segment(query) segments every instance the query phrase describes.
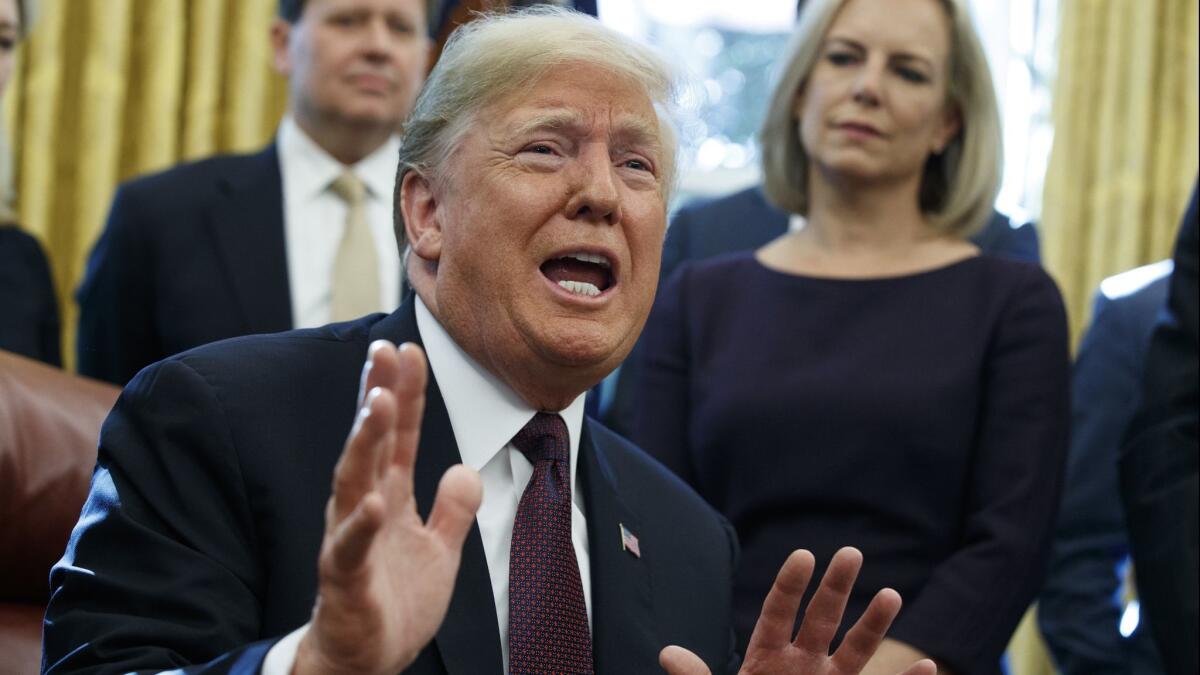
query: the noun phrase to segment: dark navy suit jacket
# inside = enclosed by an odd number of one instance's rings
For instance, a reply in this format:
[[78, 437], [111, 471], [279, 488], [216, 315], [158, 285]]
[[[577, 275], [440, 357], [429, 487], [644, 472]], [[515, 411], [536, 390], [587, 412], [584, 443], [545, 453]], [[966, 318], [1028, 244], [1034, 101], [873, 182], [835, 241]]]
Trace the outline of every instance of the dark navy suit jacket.
[[[411, 299], [392, 315], [374, 314], [354, 322], [273, 335], [236, 338], [183, 353], [143, 370], [126, 388], [104, 426], [91, 491], [64, 557], [51, 572], [52, 593], [44, 625], [44, 667], [49, 673], [153, 671], [182, 667], [188, 672], [256, 672], [273, 641], [309, 620], [316, 591], [316, 564], [333, 470], [354, 417], [359, 377], [369, 343], [378, 338], [421, 343]], [[736, 538], [729, 524], [678, 479], [631, 444], [589, 419], [582, 435], [577, 480], [588, 520], [595, 664], [598, 673], [658, 673], [657, 652], [670, 643], [695, 650], [716, 674], [736, 667], [731, 626], [731, 579], [737, 556]], [[424, 674], [499, 675], [503, 666], [492, 590], [478, 526], [469, 533], [446, 621], [407, 672]], [[427, 517], [442, 473], [461, 460], [437, 381], [430, 375], [414, 481], [418, 511]], [[639, 537], [640, 558], [622, 549], [621, 525]]]
[[80, 307], [77, 361], [79, 373], [123, 385], [144, 366], [195, 346], [234, 336], [286, 330], [293, 326], [288, 279], [283, 214], [282, 184], [277, 151], [273, 145], [254, 155], [214, 157], [130, 181], [118, 188], [105, 228], [91, 254], [77, 297]]
[[1119, 470], [1141, 604], [1167, 673], [1192, 674], [1200, 672], [1200, 612], [1198, 608], [1198, 548], [1198, 527], [1200, 427], [1200, 280], [1200, 244], [1197, 193], [1195, 188], [1176, 243], [1166, 312], [1157, 325], [1146, 360], [1142, 404], [1127, 433], [1121, 450]]
[[[698, 260], [725, 253], [758, 248], [787, 232], [790, 215], [768, 202], [760, 187], [755, 186], [720, 198], [698, 202], [680, 209], [673, 219], [665, 239], [660, 276], [660, 286], [680, 263], [689, 260]], [[1003, 214], [995, 212], [985, 228], [971, 239], [985, 254], [1005, 256], [1040, 263], [1039, 243], [1034, 225], [1028, 223], [1014, 229]], [[635, 394], [632, 390], [638, 378], [630, 371], [637, 368], [637, 347], [621, 367], [599, 391], [592, 393], [604, 423], [620, 433], [628, 435], [631, 427]], [[611, 397], [599, 392], [612, 391]]]
[[1049, 571], [1038, 601], [1037, 620], [1058, 667], [1064, 675], [1142, 675], [1163, 672], [1144, 620], [1128, 639], [1118, 631], [1122, 608], [1120, 597], [1123, 569], [1129, 558], [1129, 538], [1121, 502], [1117, 468], [1121, 439], [1140, 402], [1145, 357], [1156, 322], [1166, 303], [1170, 262], [1140, 268], [1106, 279], [1095, 299], [1092, 323], [1079, 348], [1072, 375], [1072, 422], [1066, 474]]
[[0, 225], [0, 348], [57, 366], [61, 366], [60, 343], [60, 324], [57, 299], [47, 259], [36, 239], [12, 225]]

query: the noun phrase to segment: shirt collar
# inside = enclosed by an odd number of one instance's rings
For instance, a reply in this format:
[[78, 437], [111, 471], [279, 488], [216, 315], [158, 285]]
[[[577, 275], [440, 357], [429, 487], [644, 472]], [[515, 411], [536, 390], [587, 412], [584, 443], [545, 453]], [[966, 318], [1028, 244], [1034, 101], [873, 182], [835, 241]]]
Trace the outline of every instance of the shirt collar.
[[[280, 125], [277, 137], [277, 146], [283, 178], [291, 194], [311, 198], [324, 192], [346, 167], [320, 147], [295, 121], [291, 115], [285, 115]], [[382, 145], [350, 168], [366, 185], [369, 199], [391, 199], [396, 174], [399, 140], [394, 134]]]
[[[463, 463], [478, 471], [495, 457], [538, 411], [530, 406], [509, 387], [477, 363], [458, 346], [417, 296], [415, 300], [417, 324], [431, 368], [440, 388]], [[571, 479], [574, 490], [586, 391], [559, 412], [566, 424], [569, 436]]]

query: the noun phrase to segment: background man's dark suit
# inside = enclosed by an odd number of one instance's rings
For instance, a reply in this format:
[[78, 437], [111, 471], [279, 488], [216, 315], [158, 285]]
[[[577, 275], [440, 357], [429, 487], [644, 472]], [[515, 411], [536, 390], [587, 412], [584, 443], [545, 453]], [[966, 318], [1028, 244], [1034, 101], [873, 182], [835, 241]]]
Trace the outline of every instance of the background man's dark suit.
[[61, 366], [60, 345], [60, 325], [57, 300], [47, 259], [35, 238], [12, 225], [0, 225], [0, 348], [57, 366]]
[[1198, 646], [1198, 525], [1198, 439], [1200, 435], [1200, 332], [1198, 318], [1200, 307], [1197, 190], [1194, 191], [1177, 240], [1166, 315], [1156, 329], [1147, 358], [1142, 406], [1126, 434], [1120, 460], [1121, 487], [1129, 526], [1139, 595], [1167, 673], [1195, 674], [1200, 666]]
[[192, 347], [232, 336], [286, 330], [292, 327], [283, 216], [282, 183], [277, 152], [273, 144], [255, 155], [214, 157], [127, 182], [118, 189], [104, 232], [91, 254], [83, 282], [77, 292], [80, 314], [77, 352], [79, 373], [122, 385], [146, 365]]
[[[277, 335], [245, 337], [200, 348], [157, 364], [130, 383], [104, 427], [92, 491], [63, 560], [53, 569], [45, 632], [46, 664], [53, 673], [76, 672], [105, 662], [111, 670], [158, 669], [210, 661], [214, 670], [256, 672], [273, 640], [309, 620], [316, 591], [316, 563], [332, 475], [354, 415], [361, 368], [371, 340], [420, 341], [411, 300], [390, 316], [372, 315], [356, 322]], [[657, 653], [666, 644], [682, 644], [699, 653], [716, 673], [727, 669], [731, 658], [730, 585], [737, 547], [730, 526], [678, 480], [621, 438], [588, 419], [580, 444], [578, 480], [587, 512], [592, 591], [595, 665], [601, 673], [658, 672]], [[491, 588], [479, 531], [475, 526], [467, 540], [449, 612], [436, 637], [407, 673], [499, 674], [501, 654]], [[422, 518], [427, 518], [439, 479], [449, 466], [461, 461], [438, 386], [431, 376], [416, 467], [415, 495]], [[640, 537], [641, 558], [621, 549], [619, 523]]]
[[[683, 261], [702, 259], [725, 253], [758, 248], [788, 231], [790, 214], [770, 204], [759, 186], [755, 186], [720, 198], [700, 201], [681, 208], [673, 218], [666, 235], [660, 273], [660, 286]], [[986, 254], [999, 255], [1040, 263], [1039, 245], [1035, 227], [1028, 223], [1014, 229], [1003, 214], [993, 211], [993, 216], [983, 230], [970, 239]], [[633, 390], [638, 379], [633, 372], [636, 368], [639, 350], [635, 348], [623, 365], [602, 387], [612, 387], [611, 400], [596, 391], [592, 393], [603, 421], [616, 432], [628, 435], [635, 396]]]
[[1121, 566], [1129, 557], [1129, 537], [1121, 504], [1117, 467], [1121, 438], [1140, 402], [1145, 357], [1156, 321], [1166, 302], [1170, 265], [1155, 264], [1106, 279], [1095, 299], [1092, 323], [1081, 344], [1072, 373], [1072, 423], [1067, 466], [1049, 570], [1038, 600], [1037, 621], [1062, 675], [1138, 675], [1163, 672], [1145, 620], [1128, 639], [1119, 633]]

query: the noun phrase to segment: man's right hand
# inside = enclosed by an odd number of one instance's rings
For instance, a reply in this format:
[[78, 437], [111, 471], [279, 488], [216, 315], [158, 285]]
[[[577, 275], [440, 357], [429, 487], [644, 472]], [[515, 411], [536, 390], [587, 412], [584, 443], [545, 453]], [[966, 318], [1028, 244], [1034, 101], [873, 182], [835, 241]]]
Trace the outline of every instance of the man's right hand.
[[459, 566], [462, 547], [481, 502], [482, 488], [478, 475], [466, 466], [454, 466], [443, 476], [427, 523], [421, 522], [413, 495], [413, 473], [424, 405], [427, 363], [421, 349], [409, 343], [397, 348], [384, 340], [370, 345], [359, 394], [359, 411], [334, 474], [333, 493], [327, 505], [325, 531], [318, 562], [319, 572], [318, 596], [308, 628], [298, 647], [293, 672], [297, 675], [341, 673], [395, 673], [404, 669], [433, 637], [445, 616]]

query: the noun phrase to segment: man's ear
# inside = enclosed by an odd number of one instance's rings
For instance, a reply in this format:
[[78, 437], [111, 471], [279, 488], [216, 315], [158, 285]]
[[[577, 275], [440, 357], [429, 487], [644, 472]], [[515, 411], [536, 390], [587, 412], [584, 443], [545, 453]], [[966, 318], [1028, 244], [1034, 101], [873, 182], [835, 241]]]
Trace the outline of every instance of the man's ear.
[[414, 254], [426, 261], [435, 262], [440, 258], [442, 243], [442, 233], [436, 187], [430, 179], [416, 170], [410, 170], [404, 176], [401, 186], [399, 200], [408, 242]]
[[293, 24], [277, 16], [272, 22], [270, 30], [270, 41], [272, 48], [272, 64], [275, 71], [285, 77], [290, 77], [292, 68], [291, 59], [289, 49]]

